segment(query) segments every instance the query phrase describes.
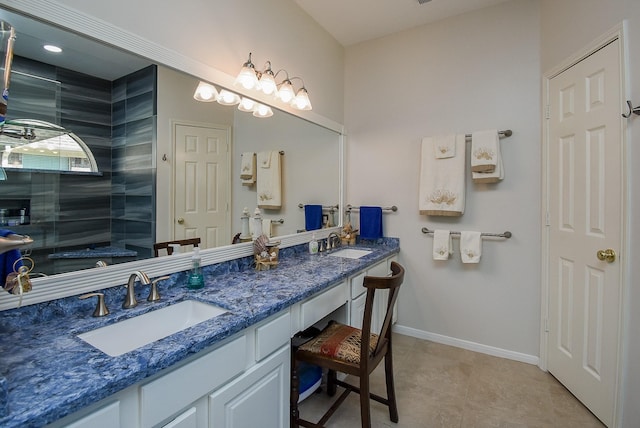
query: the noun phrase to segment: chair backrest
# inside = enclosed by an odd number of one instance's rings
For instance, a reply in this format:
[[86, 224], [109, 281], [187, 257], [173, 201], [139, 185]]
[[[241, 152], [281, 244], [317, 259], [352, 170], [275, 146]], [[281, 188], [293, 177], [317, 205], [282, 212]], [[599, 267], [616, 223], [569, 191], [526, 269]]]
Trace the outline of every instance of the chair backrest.
[[363, 285], [367, 288], [367, 292], [362, 330], [361, 351], [361, 356], [368, 354], [364, 351], [369, 349], [369, 339], [371, 331], [371, 327], [375, 294], [376, 290], [389, 290], [385, 316], [379, 332], [378, 330], [379, 337], [377, 345], [371, 357], [373, 358], [383, 351], [385, 344], [390, 341], [391, 333], [391, 326], [393, 314], [393, 308], [397, 299], [399, 290], [404, 278], [405, 269], [398, 263], [392, 260], [391, 265], [391, 276], [383, 277], [375, 277], [365, 276]]
[[155, 243], [153, 247], [154, 249], [154, 257], [159, 257], [159, 250], [166, 249], [168, 255], [172, 255], [173, 251], [172, 244], [177, 244], [181, 246], [193, 245], [195, 247], [199, 247], [201, 240], [198, 236], [197, 238], [193, 238]]

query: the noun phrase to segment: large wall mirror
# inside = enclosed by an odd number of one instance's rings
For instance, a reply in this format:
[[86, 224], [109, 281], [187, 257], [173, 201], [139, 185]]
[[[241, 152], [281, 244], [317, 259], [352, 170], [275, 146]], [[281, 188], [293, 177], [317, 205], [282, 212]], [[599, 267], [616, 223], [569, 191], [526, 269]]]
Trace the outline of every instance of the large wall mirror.
[[[153, 275], [173, 268], [180, 258], [172, 257], [172, 263], [154, 263], [152, 247], [154, 242], [199, 235], [205, 248], [220, 248], [202, 253], [212, 261], [221, 253], [227, 257], [246, 254], [251, 243], [230, 245], [233, 236], [241, 231], [241, 217], [244, 207], [252, 214], [258, 204], [256, 187], [243, 185], [240, 175], [241, 153], [272, 151], [281, 153], [282, 203], [281, 208], [261, 210], [263, 218], [271, 219], [273, 237], [291, 244], [304, 241], [304, 204], [340, 205], [342, 196], [343, 138], [338, 124], [317, 123], [274, 108], [274, 116], [260, 119], [233, 106], [195, 101], [192, 95], [201, 80], [230, 89], [229, 80], [217, 82], [209, 76], [196, 77], [169, 56], [166, 64], [144, 58], [140, 52], [132, 53], [97, 42], [95, 34], [85, 37], [42, 22], [27, 14], [47, 14], [0, 9], [0, 19], [10, 22], [16, 29], [15, 55], [7, 118], [11, 120], [26, 119], [43, 121], [65, 128], [89, 147], [97, 165], [97, 173], [80, 170], [45, 171], [29, 166], [6, 170], [7, 179], [0, 182], [0, 207], [12, 222], [2, 226], [33, 237], [34, 271], [48, 276], [36, 280], [34, 289], [58, 284], [57, 279], [63, 279], [68, 290], [55, 296], [74, 294], [73, 285], [83, 283], [82, 275], [72, 273], [91, 268], [97, 286], [118, 280], [124, 273], [143, 266]], [[180, 168], [180, 136], [202, 129], [210, 130], [224, 141], [228, 156], [223, 160], [225, 184], [219, 188], [227, 194], [222, 200], [210, 192], [199, 202], [209, 210], [223, 212], [224, 228], [207, 226], [198, 230], [183, 222], [185, 202], [175, 195], [185, 192], [184, 176], [190, 172]], [[60, 57], [42, 50], [43, 42], [65, 44]], [[67, 255], [95, 249], [94, 257]], [[108, 268], [94, 268], [97, 258], [108, 262]], [[190, 178], [199, 183], [208, 181], [206, 174]], [[331, 220], [335, 225], [341, 222], [338, 209]], [[11, 307], [13, 303], [0, 300], [0, 309]], [[154, 44], [148, 51], [160, 49]], [[99, 252], [105, 247], [114, 251]]]

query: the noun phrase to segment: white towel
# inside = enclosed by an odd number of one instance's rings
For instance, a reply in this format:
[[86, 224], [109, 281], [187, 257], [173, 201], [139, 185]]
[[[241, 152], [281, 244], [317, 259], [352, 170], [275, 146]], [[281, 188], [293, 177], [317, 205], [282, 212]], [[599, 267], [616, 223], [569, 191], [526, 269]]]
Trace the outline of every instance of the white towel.
[[272, 220], [270, 219], [263, 219], [262, 222], [262, 233], [268, 237], [269, 238], [273, 237], [272, 236]]
[[474, 183], [495, 183], [504, 180], [504, 169], [502, 157], [499, 148], [497, 152], [497, 157], [498, 161], [494, 172], [486, 173], [476, 172], [472, 172], [472, 178]]
[[481, 255], [481, 232], [469, 231], [461, 231], [460, 246], [461, 258], [463, 263], [479, 263]]
[[443, 159], [452, 157], [456, 156], [456, 135], [454, 134], [439, 136], [434, 137], [434, 145], [435, 157], [438, 159]]
[[449, 230], [435, 230], [433, 237], [433, 260], [448, 260], [450, 254], [452, 254], [453, 247], [452, 246], [452, 240], [451, 235]]
[[456, 135], [456, 156], [448, 158], [436, 159], [434, 155], [434, 138], [430, 137], [423, 138], [422, 143], [421, 168], [419, 187], [419, 209], [422, 214], [444, 216], [463, 216], [465, 205], [465, 134]]
[[281, 208], [282, 202], [281, 177], [281, 170], [280, 155], [279, 151], [258, 152], [257, 159], [257, 203], [258, 207], [266, 209], [277, 209]]
[[494, 172], [498, 162], [499, 140], [498, 131], [494, 129], [490, 130], [480, 131], [472, 133], [471, 146], [471, 171], [476, 172]]
[[241, 154], [241, 172], [240, 176], [242, 185], [251, 186], [255, 183], [256, 179], [256, 158], [255, 153], [251, 152], [246, 152]]

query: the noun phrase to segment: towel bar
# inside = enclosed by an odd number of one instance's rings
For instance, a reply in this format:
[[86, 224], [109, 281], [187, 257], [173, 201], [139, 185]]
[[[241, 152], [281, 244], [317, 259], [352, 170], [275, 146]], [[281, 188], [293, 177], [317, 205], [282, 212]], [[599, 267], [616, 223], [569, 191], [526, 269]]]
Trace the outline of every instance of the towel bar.
[[[382, 207], [382, 210], [385, 211], [390, 211], [397, 212], [398, 209], [397, 206], [393, 205], [394, 206], [386, 207]], [[352, 210], [358, 210], [361, 208], [358, 206], [353, 206], [349, 204], [349, 205], [346, 206], [346, 211], [349, 212]]]
[[[508, 130], [503, 130], [498, 132], [499, 139], [500, 138], [504, 138], [512, 136], [513, 133], [512, 130], [506, 129]], [[466, 142], [470, 142], [472, 138], [472, 134], [465, 134], [465, 140]]]
[[[510, 231], [506, 231], [503, 233], [481, 233], [482, 238], [483, 237], [495, 237], [504, 238], [508, 239], [512, 237], [512, 233]], [[427, 234], [433, 234], [435, 230], [431, 230], [426, 227], [422, 227], [422, 233]], [[461, 232], [454, 231], [450, 231], [451, 236], [452, 235], [457, 236], [461, 234]]]
[[[339, 206], [338, 204], [329, 206], [324, 205], [322, 206], [323, 210], [336, 210], [340, 207]], [[299, 203], [298, 206], [301, 209], [305, 207], [305, 204]]]

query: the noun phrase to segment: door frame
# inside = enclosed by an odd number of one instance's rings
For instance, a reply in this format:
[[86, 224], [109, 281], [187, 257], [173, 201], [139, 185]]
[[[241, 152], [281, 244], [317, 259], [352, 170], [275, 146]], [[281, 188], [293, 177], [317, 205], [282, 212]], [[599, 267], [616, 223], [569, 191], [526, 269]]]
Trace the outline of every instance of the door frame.
[[[548, 107], [550, 96], [549, 90], [550, 80], [615, 40], [619, 39], [620, 77], [620, 100], [628, 100], [628, 51], [626, 34], [628, 34], [626, 21], [623, 21], [595, 40], [580, 51], [564, 60], [562, 63], [543, 74], [543, 96], [541, 120], [542, 138], [541, 238], [541, 291], [540, 348], [539, 368], [547, 372], [548, 352], [548, 329], [547, 325], [549, 313], [549, 233], [548, 219], [549, 195], [549, 111]], [[619, 307], [620, 311], [618, 322], [618, 360], [616, 366], [616, 380], [613, 427], [618, 426], [622, 410], [623, 366], [625, 327], [626, 314], [628, 310], [624, 303], [625, 297], [629, 294], [630, 286], [629, 264], [627, 258], [630, 248], [630, 240], [628, 236], [630, 216], [628, 210], [630, 195], [627, 148], [629, 128], [627, 119], [620, 118], [621, 149], [620, 170], [622, 187], [621, 216], [619, 220], [621, 225], [621, 246], [618, 257], [620, 269], [621, 287]], [[621, 105], [621, 110], [625, 107]]]
[[[232, 164], [233, 152], [232, 127], [228, 125], [224, 125], [185, 120], [177, 120], [171, 120], [171, 147], [172, 159], [176, 160], [176, 128], [181, 125], [186, 126], [201, 127], [226, 131], [228, 149], [227, 164], [228, 175], [227, 180], [227, 185], [228, 203], [226, 208], [230, 234], [227, 238], [227, 242], [231, 242], [231, 237], [233, 234], [233, 222], [231, 210], [233, 205], [233, 186], [232, 181], [233, 175]], [[169, 217], [171, 235], [170, 240], [175, 238], [175, 190], [176, 186], [175, 181], [175, 162], [172, 162], [171, 169], [171, 182], [169, 196], [169, 201], [171, 209]]]

